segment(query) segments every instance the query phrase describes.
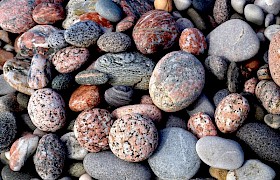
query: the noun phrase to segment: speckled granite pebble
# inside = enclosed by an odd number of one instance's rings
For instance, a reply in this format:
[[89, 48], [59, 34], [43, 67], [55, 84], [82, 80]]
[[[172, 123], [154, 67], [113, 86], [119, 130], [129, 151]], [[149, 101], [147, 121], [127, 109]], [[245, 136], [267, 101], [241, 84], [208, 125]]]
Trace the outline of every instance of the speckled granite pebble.
[[269, 69], [273, 80], [279, 87], [280, 83], [280, 75], [279, 71], [280, 67], [279, 58], [280, 56], [278, 52], [280, 48], [280, 31], [278, 31], [273, 37], [271, 40], [269, 47], [268, 56], [269, 62], [268, 60]]
[[98, 24], [92, 21], [88, 20], [86, 21], [84, 21], [78, 22], [74, 24], [67, 29], [65, 30], [64, 35], [66, 42], [77, 47], [88, 47], [95, 44], [102, 33], [102, 32]]
[[204, 64], [205, 64], [206, 69], [212, 73], [219, 80], [225, 80], [227, 75], [228, 65], [227, 61], [223, 58], [218, 56], [208, 56], [205, 60]]
[[134, 16], [128, 16], [126, 17], [119, 22], [116, 26], [116, 32], [122, 32], [132, 29], [134, 27], [136, 19]]
[[28, 105], [28, 113], [32, 121], [36, 127], [43, 131], [47, 131], [54, 132], [63, 127], [65, 123], [66, 119], [65, 105], [64, 101], [60, 95], [53, 90], [49, 88], [45, 88], [37, 90], [31, 95]]
[[117, 32], [110, 32], [102, 34], [97, 41], [97, 44], [100, 49], [106, 52], [110, 52], [115, 53], [126, 51], [131, 45], [131, 38], [127, 35], [123, 33]]
[[115, 107], [119, 107], [127, 105], [133, 100], [133, 92], [134, 94], [133, 88], [132, 88], [128, 86], [113, 86], [105, 91], [104, 96], [105, 101], [110, 105]]
[[64, 36], [64, 34], [65, 30], [59, 30], [52, 32], [48, 37], [47, 41], [49, 46], [53, 48], [61, 49], [67, 46], [68, 46], [68, 44], [65, 39]]
[[65, 149], [62, 143], [56, 134], [45, 134], [40, 140], [35, 154], [33, 159], [35, 167], [36, 170], [40, 177], [45, 180], [52, 179], [57, 179], [62, 173], [64, 165], [65, 157]]
[[[149, 86], [149, 92], [154, 104], [158, 107], [164, 111], [169, 112], [173, 112], [181, 110], [187, 107], [197, 99], [201, 92], [204, 86], [205, 80], [205, 73], [204, 68], [198, 59], [194, 56], [188, 53], [181, 51], [175, 51], [165, 55], [157, 64], [153, 71], [150, 81]], [[184, 89], [184, 91], [181, 90]]]
[[255, 92], [255, 89], [257, 85], [258, 81], [258, 79], [254, 77], [252, 78], [251, 78], [246, 81], [245, 80], [244, 87], [243, 91], [245, 92], [248, 92], [252, 94], [256, 93]]
[[148, 95], [143, 95], [140, 100], [140, 104], [152, 104], [153, 106], [153, 102], [150, 96]]
[[157, 146], [158, 142], [158, 133], [156, 128], [152, 120], [142, 115], [138, 114], [128, 114], [118, 119], [114, 122], [109, 134], [109, 145], [112, 152], [118, 157], [123, 160], [131, 162], [137, 162], [142, 161], [146, 159], [153, 153]]
[[0, 149], [1, 153], [2, 151], [6, 151], [10, 145], [14, 142], [14, 139], [16, 135], [17, 131], [16, 117], [12, 113], [8, 112], [0, 112]]
[[95, 109], [86, 110], [80, 113], [76, 119], [74, 127], [75, 138], [76, 137], [80, 145], [90, 152], [97, 152], [109, 149], [108, 142], [108, 140], [109, 132], [112, 126], [113, 122], [113, 118], [110, 112], [105, 109], [93, 108]]
[[108, 82], [109, 78], [107, 74], [94, 69], [90, 69], [92, 70], [85, 70], [80, 72], [75, 76], [75, 80], [78, 84], [87, 85], [99, 85], [104, 84]]
[[270, 127], [274, 129], [279, 129], [280, 131], [280, 115], [270, 114], [266, 114], [264, 117], [264, 122]]

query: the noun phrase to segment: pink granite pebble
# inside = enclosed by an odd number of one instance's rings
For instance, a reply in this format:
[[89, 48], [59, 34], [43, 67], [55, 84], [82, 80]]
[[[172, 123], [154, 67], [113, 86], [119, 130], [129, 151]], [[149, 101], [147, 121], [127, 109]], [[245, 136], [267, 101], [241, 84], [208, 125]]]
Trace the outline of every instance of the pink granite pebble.
[[116, 26], [116, 31], [119, 32], [123, 32], [133, 28], [135, 24], [135, 20], [136, 21], [134, 16], [128, 16], [126, 17], [119, 22]]
[[271, 40], [270, 42], [268, 54], [268, 64], [271, 76], [274, 82], [279, 86], [280, 86], [280, 70], [279, 72], [280, 66], [280, 60], [279, 62], [280, 55], [279, 50], [280, 52], [280, 31], [277, 32], [279, 33], [275, 33], [275, 34]]
[[153, 102], [151, 97], [149, 96], [151, 95], [143, 95], [140, 100], [140, 104], [149, 104], [153, 105]]
[[109, 136], [109, 145], [112, 152], [118, 157], [123, 160], [131, 162], [138, 162], [142, 161], [146, 159], [153, 153], [157, 146], [158, 142], [158, 133], [156, 128], [152, 121], [148, 118], [139, 114], [128, 114], [116, 120], [113, 125], [110, 131]]
[[100, 151], [109, 149], [108, 142], [108, 138], [110, 129], [114, 121], [112, 116], [110, 112], [104, 109], [94, 108], [95, 109], [86, 110], [80, 113], [77, 118], [74, 125], [74, 130], [75, 136], [77, 139], [80, 145], [90, 152], [98, 152]]
[[242, 124], [247, 117], [250, 110], [250, 107], [248, 101], [244, 97], [239, 94], [235, 93], [232, 93], [227, 96], [221, 100], [221, 101], [218, 105], [215, 111], [215, 121], [218, 128], [221, 132], [226, 133], [231, 133], [236, 131]]
[[29, 100], [27, 109], [32, 122], [38, 128], [43, 131], [52, 132], [54, 132], [63, 127], [65, 123], [66, 119], [65, 104], [63, 98], [57, 93], [53, 90], [49, 88], [45, 88], [37, 90], [31, 95], [31, 96]]
[[188, 121], [187, 125], [188, 129], [189, 130], [195, 135], [199, 138], [201, 138], [205, 136], [215, 136], [217, 135], [217, 131], [216, 128], [211, 119], [208, 115], [202, 112], [200, 112], [191, 116], [189, 120]]
[[249, 78], [246, 82], [245, 80], [244, 86], [244, 90], [242, 91], [247, 92], [254, 94], [255, 94], [255, 90], [258, 82], [258, 79], [254, 77], [250, 79]]

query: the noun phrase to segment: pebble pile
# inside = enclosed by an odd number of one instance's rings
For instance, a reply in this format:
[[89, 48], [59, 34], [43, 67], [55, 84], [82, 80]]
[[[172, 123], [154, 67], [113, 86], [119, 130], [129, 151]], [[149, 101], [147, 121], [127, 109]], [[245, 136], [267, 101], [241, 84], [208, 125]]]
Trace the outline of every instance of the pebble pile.
[[0, 180], [156, 180], [207, 180], [211, 179], [226, 180], [269, 180], [280, 179], [280, 4], [280, 0], [35, 0], [1, 0], [0, 6]]

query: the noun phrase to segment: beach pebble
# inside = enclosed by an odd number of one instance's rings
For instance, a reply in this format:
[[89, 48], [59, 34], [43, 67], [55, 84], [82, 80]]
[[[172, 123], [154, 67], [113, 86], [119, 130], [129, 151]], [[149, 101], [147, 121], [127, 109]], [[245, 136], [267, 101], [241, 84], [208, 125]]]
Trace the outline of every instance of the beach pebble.
[[143, 95], [140, 100], [140, 104], [149, 104], [153, 105], [153, 103], [151, 97], [148, 95]]
[[0, 47], [0, 70], [3, 70], [3, 66], [7, 60], [12, 59], [14, 58], [14, 54], [11, 52], [9, 52], [4, 49], [1, 49]]
[[97, 42], [98, 47], [103, 51], [108, 52], [116, 53], [126, 51], [131, 45], [131, 38], [127, 35], [123, 33], [119, 32], [107, 32], [109, 33], [104, 33], [104, 34], [100, 36]]
[[81, 48], [73, 46], [71, 46], [62, 49], [56, 52], [52, 58], [52, 62], [56, 70], [61, 73], [69, 73], [78, 69], [88, 60], [90, 53], [89, 55], [89, 50], [85, 48]]
[[266, 114], [264, 117], [264, 122], [270, 127], [274, 129], [280, 129], [280, 115], [270, 114]]
[[39, 141], [39, 137], [32, 134], [27, 134], [23, 136], [15, 141], [12, 145], [10, 151], [10, 156], [9, 165], [11, 169], [11, 170], [16, 171], [20, 171], [20, 170], [24, 165], [25, 161], [35, 152]]
[[217, 91], [214, 96], [213, 99], [215, 106], [217, 107], [219, 103], [220, 103], [222, 99], [229, 95], [230, 93], [228, 89], [222, 89], [218, 91]]
[[105, 109], [94, 108], [92, 109], [86, 110], [80, 113], [76, 119], [74, 126], [74, 130], [75, 136], [81, 146], [90, 152], [97, 152], [109, 149], [108, 142], [108, 140], [109, 132], [111, 128], [114, 121], [112, 116], [110, 112]]
[[116, 32], [122, 32], [127, 31], [133, 28], [136, 22], [135, 23], [136, 19], [134, 16], [128, 16], [126, 17], [119, 22], [116, 26]]
[[17, 101], [17, 97], [16, 93], [11, 93], [0, 97], [0, 112], [4, 112], [6, 111], [13, 112], [17, 113], [15, 112], [22, 112], [24, 109], [24, 107], [20, 106], [18, 102]]
[[208, 56], [205, 60], [204, 64], [205, 64], [206, 69], [212, 73], [218, 80], [225, 80], [226, 78], [227, 71], [228, 69], [228, 65], [227, 61], [223, 58], [219, 56]]
[[190, 18], [190, 19], [193, 23], [197, 29], [202, 30], [200, 31], [206, 30], [206, 24], [204, 20], [200, 14], [194, 9], [190, 7], [190, 8], [187, 9], [187, 14]]
[[174, 3], [177, 10], [182, 11], [187, 9], [191, 6], [192, 2], [192, 0], [173, 0]]
[[174, 1], [170, 0], [154, 0], [154, 5], [155, 9], [160, 10], [165, 10], [163, 11], [171, 12], [172, 10], [172, 2]]
[[215, 20], [215, 21], [217, 24], [221, 24], [226, 21], [229, 20], [230, 16], [230, 11], [231, 7], [230, 4], [230, 0], [216, 0], [214, 5], [213, 12], [213, 16]]
[[81, 147], [76, 137], [75, 136], [74, 132], [67, 132], [69, 133], [64, 134], [60, 139], [63, 143], [66, 149], [66, 157], [70, 159], [79, 160], [83, 160], [84, 158], [88, 153], [88, 152], [85, 148]]
[[190, 120], [189, 118], [187, 125], [188, 123], [188, 130], [198, 137], [199, 138], [201, 138], [205, 136], [215, 136], [217, 135], [217, 131], [216, 128], [211, 119], [210, 116], [205, 113], [201, 112], [194, 114], [190, 116]]
[[2, 179], [0, 180], [4, 179], [2, 180], [27, 180], [31, 179], [30, 180], [36, 176], [28, 172], [24, 172], [20, 171], [21, 172], [12, 171], [8, 165], [7, 165], [3, 167], [1, 173]]
[[247, 3], [247, 1], [245, 0], [231, 0], [231, 5], [232, 7], [237, 13], [242, 14], [243, 14], [245, 6]]
[[268, 64], [266, 64], [262, 66], [258, 69], [257, 74], [258, 80], [271, 80], [272, 78], [270, 73]]
[[247, 21], [252, 22], [252, 23], [260, 26], [261, 25], [265, 22], [264, 21], [265, 18], [263, 10], [258, 6], [254, 4], [248, 4], [245, 6], [244, 13], [245, 17]]
[[76, 84], [77, 83], [83, 85], [98, 85], [105, 84], [109, 79], [108, 75], [97, 70], [93, 69], [89, 70], [85, 70], [78, 73], [75, 77]]
[[1, 152], [6, 151], [9, 147], [14, 141], [17, 132], [17, 128], [16, 119], [15, 115], [7, 111], [5, 112], [0, 112], [0, 150]]
[[279, 59], [279, 54], [278, 52], [280, 48], [280, 31], [278, 31], [273, 37], [271, 40], [269, 47], [268, 57], [269, 61], [268, 63], [270, 72], [273, 80], [279, 87], [280, 83], [280, 75], [279, 70], [280, 66]]
[[133, 88], [132, 88], [128, 86], [113, 86], [105, 91], [104, 96], [105, 101], [111, 106], [115, 107], [119, 107], [127, 105], [131, 103], [133, 99], [133, 92], [134, 94]]
[[64, 36], [64, 34], [65, 30], [59, 30], [52, 32], [48, 37], [47, 41], [49, 46], [53, 48], [60, 49], [61, 49], [68, 46], [68, 44], [65, 39]]
[[44, 88], [42, 89], [36, 90], [31, 96], [29, 101], [27, 110], [30, 117], [35, 126], [41, 130], [44, 131], [50, 132], [54, 132], [63, 127], [65, 123], [66, 119], [65, 104], [63, 98], [57, 93], [53, 90], [49, 88]]
[[226, 139], [221, 137], [215, 136], [206, 136], [199, 139], [196, 144], [196, 150], [198, 155], [203, 162], [208, 165], [215, 168], [225, 169], [229, 170], [233, 170], [238, 168], [241, 167], [244, 161], [244, 155], [243, 151], [241, 147], [237, 142], [230, 139]]
[[236, 131], [242, 124], [247, 117], [250, 110], [250, 106], [248, 102], [244, 97], [239, 94], [235, 93], [232, 93], [221, 100], [221, 101], [218, 105], [215, 111], [215, 121], [218, 128], [221, 132], [226, 133], [231, 133]]
[[151, 119], [140, 114], [128, 114], [116, 120], [110, 130], [109, 137], [109, 145], [112, 152], [119, 158], [126, 161], [131, 162], [138, 162], [148, 159], [153, 152], [156, 148], [158, 144], [158, 133], [156, 128], [154, 124]]
[[74, 81], [74, 77], [69, 73], [65, 74], [59, 74], [52, 79], [51, 85], [52, 89], [53, 89], [59, 92], [67, 91], [73, 87]]
[[70, 176], [79, 178], [81, 176], [86, 173], [85, 168], [84, 170], [83, 163], [81, 162], [76, 162], [78, 163], [74, 163], [70, 164], [68, 171], [68, 172]]
[[131, 162], [127, 162], [120, 159], [116, 156], [110, 151], [102, 151], [104, 152], [94, 153], [90, 153], [84, 158], [83, 163], [85, 169], [88, 174], [92, 177], [96, 179], [105, 180], [112, 179], [121, 180], [121, 179], [138, 180], [139, 178], [142, 180], [150, 180], [152, 177], [152, 172], [149, 167], [141, 163]]
[[130, 115], [137, 113], [149, 118], [150, 119], [156, 124], [159, 124], [162, 119], [162, 114], [160, 110], [154, 105], [146, 104], [136, 104], [132, 105], [129, 105], [120, 107], [116, 109], [112, 112], [113, 117], [117, 119], [118, 119], [122, 117], [127, 114], [132, 114]]
[[209, 47], [208, 51], [208, 55], [214, 55], [223, 57], [231, 61], [238, 62], [247, 60], [256, 55], [259, 49], [260, 45], [259, 39], [254, 31], [249, 24], [244, 21], [237, 19], [231, 19], [222, 24], [210, 32], [207, 37]]
[[245, 80], [243, 92], [248, 92], [252, 94], [255, 94], [255, 90], [258, 82], [258, 79], [254, 77], [249, 79], [246, 81]]
[[56, 134], [45, 134], [39, 141], [37, 149], [33, 159], [36, 171], [42, 179], [46, 180], [49, 179], [57, 179], [62, 173], [64, 165], [65, 157], [65, 149], [62, 143]]
[[[196, 100], [201, 93], [204, 86], [205, 80], [205, 71], [203, 66], [197, 58], [191, 54], [181, 51], [175, 51], [165, 55], [157, 64], [153, 71], [152, 75], [150, 79], [149, 88], [149, 93], [155, 105], [162, 110], [168, 112], [173, 112], [181, 110], [187, 107]], [[184, 89], [184, 93], [182, 93], [182, 89]]]
[[176, 23], [172, 16], [172, 15], [165, 11], [155, 10], [153, 10], [146, 13], [139, 19], [134, 27], [132, 35], [137, 48], [141, 53], [146, 54], [150, 54], [168, 49], [174, 44], [178, 34], [176, 26]]
[[179, 33], [182, 33], [183, 30], [187, 28], [194, 28], [194, 25], [193, 24], [189, 19], [185, 18], [180, 18], [176, 20], [176, 26], [178, 30]]
[[272, 37], [280, 31], [280, 25], [274, 24], [269, 26], [265, 29], [264, 33], [265, 37], [270, 41], [272, 40]]
[[121, 20], [122, 16], [122, 12], [120, 7], [115, 4], [112, 0], [98, 0], [95, 5], [95, 8], [96, 12], [106, 19], [112, 22], [117, 22]]
[[69, 108], [73, 111], [77, 112], [82, 111], [88, 109], [94, 108], [94, 107], [98, 106], [101, 100], [100, 92], [100, 88], [98, 86], [92, 85], [81, 85], [72, 93], [69, 102]]
[[239, 169], [229, 171], [226, 177], [227, 180], [246, 179], [259, 179], [272, 180], [275, 178], [276, 174], [274, 170], [269, 166], [256, 159], [250, 159], [246, 161], [245, 162], [242, 167], [238, 168]]
[[240, 88], [241, 76], [240, 69], [237, 64], [238, 63], [232, 62], [231, 62], [228, 67], [227, 74], [227, 84], [228, 90], [232, 93], [234, 93], [239, 92]]
[[79, 177], [79, 180], [93, 180], [91, 176], [88, 174], [86, 173], [84, 174]]
[[266, 27], [267, 27], [271, 25], [275, 24], [276, 19], [274, 15], [272, 14], [267, 14], [265, 17], [265, 24], [264, 22], [265, 26]]
[[181, 49], [182, 50], [189, 53], [196, 55], [198, 55], [203, 54], [207, 47], [206, 39], [201, 31], [195, 28], [187, 28], [183, 30], [179, 39], [179, 45]]
[[279, 13], [280, 9], [280, 1], [278, 0], [272, 0], [268, 1], [264, 0], [255, 0], [254, 3], [256, 5], [262, 8], [265, 13], [271, 13], [275, 15], [277, 15]]
[[170, 114], [169, 114], [167, 118], [165, 127], [167, 128], [170, 127], [176, 127], [181, 128], [187, 130], [187, 124], [185, 119], [181, 117], [180, 117], [177, 115], [172, 113]]
[[50, 60], [46, 57], [39, 54], [35, 54], [32, 59], [31, 62], [30, 68], [29, 69], [27, 81], [30, 88], [36, 89], [40, 89], [46, 87], [50, 81], [51, 79], [51, 64]]
[[219, 180], [226, 180], [227, 175], [228, 171], [229, 170], [224, 169], [214, 168], [215, 167], [210, 167], [209, 170], [210, 175], [216, 179]]
[[159, 131], [159, 143], [158, 147], [151, 157], [148, 160], [149, 165], [156, 176], [162, 179], [190, 179], [196, 174], [200, 167], [201, 162], [196, 152], [195, 147], [197, 140], [195, 136], [189, 132], [183, 129], [175, 127], [170, 127]]
[[153, 2], [154, 1], [148, 0], [132, 0], [134, 1], [126, 0], [121, 0], [120, 6], [121, 6], [123, 11], [124, 11], [126, 15], [131, 16], [133, 16], [137, 18], [137, 20], [141, 16], [147, 12], [152, 10], [154, 9]]

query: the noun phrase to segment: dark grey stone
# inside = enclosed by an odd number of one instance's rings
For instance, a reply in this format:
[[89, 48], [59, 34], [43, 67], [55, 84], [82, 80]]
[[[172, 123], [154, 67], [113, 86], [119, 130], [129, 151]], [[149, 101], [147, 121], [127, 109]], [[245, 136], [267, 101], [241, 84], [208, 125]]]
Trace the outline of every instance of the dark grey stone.
[[23, 114], [20, 116], [21, 118], [28, 127], [33, 131], [37, 128], [33, 123], [30, 118], [29, 114]]
[[187, 130], [187, 124], [186, 119], [184, 119], [178, 116], [171, 114], [170, 114], [167, 119], [166, 124], [166, 128], [171, 127], [176, 127], [181, 128]]
[[11, 93], [0, 97], [0, 112], [8, 111], [13, 112], [20, 112], [24, 110], [24, 107], [20, 106], [20, 105], [17, 101], [17, 97], [16, 93]]
[[10, 112], [0, 112], [0, 152], [7, 150], [12, 143], [13, 143], [17, 132], [17, 127], [15, 115]]
[[57, 75], [52, 81], [52, 84], [51, 85], [52, 89], [59, 91], [63, 91], [68, 90], [72, 87], [73, 87], [74, 77], [70, 74], [61, 74]]
[[193, 24], [189, 19], [185, 18], [178, 18], [180, 19], [176, 20], [176, 26], [179, 32], [182, 32], [184, 29], [189, 28], [194, 28], [194, 25]]
[[119, 107], [124, 106], [130, 104], [131, 101], [132, 103], [133, 97], [133, 90], [131, 87], [125, 86], [113, 86], [105, 91], [104, 97], [106, 102], [110, 105], [115, 107]]

